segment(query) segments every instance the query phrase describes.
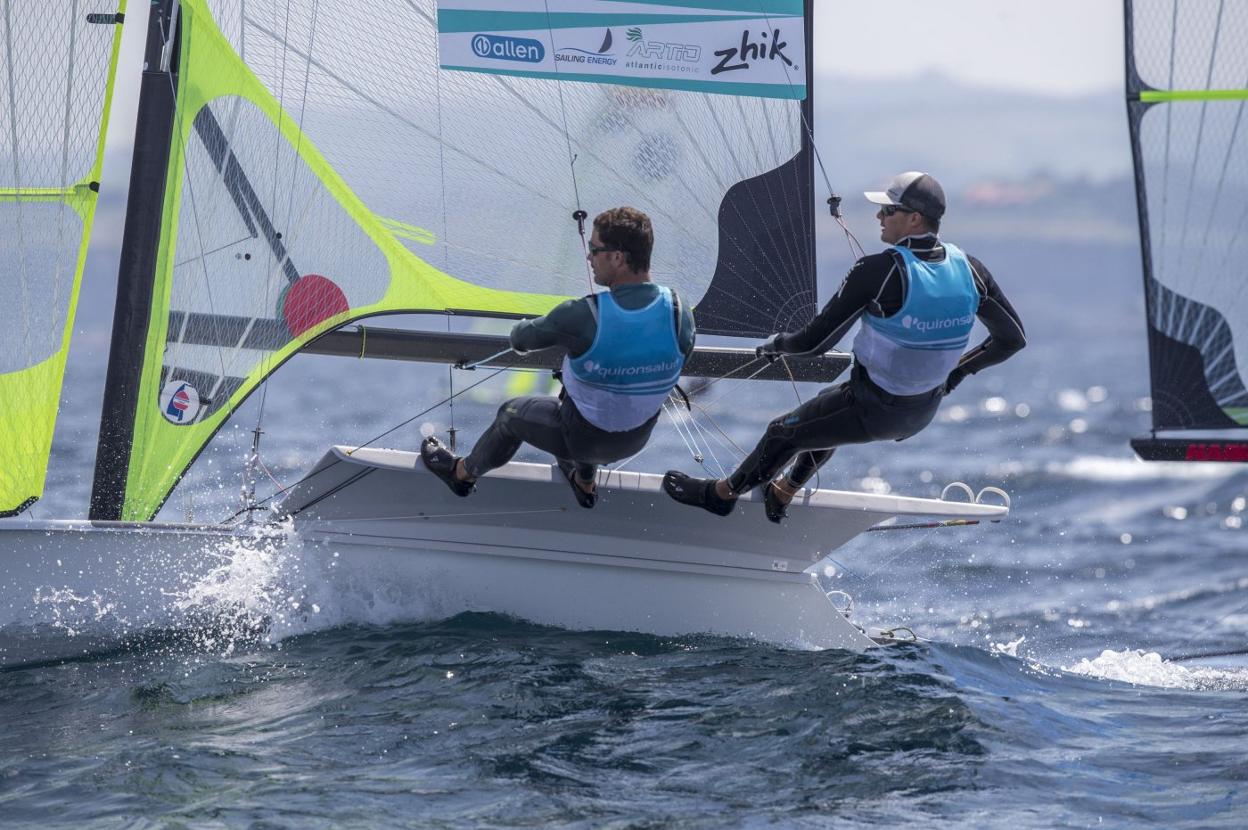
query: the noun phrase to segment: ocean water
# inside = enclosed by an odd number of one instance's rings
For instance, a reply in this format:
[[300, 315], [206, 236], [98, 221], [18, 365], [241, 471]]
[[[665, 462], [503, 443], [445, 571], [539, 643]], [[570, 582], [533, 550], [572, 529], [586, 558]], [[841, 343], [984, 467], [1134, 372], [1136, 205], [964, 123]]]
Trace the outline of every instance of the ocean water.
[[[821, 581], [854, 597], [853, 619], [866, 626], [907, 624], [922, 640], [861, 655], [784, 649], [728, 638], [563, 631], [486, 613], [431, 619], [418, 608], [370, 604], [367, 590], [337, 596], [301, 565], [298, 541], [284, 534], [221, 547], [211, 577], [177, 588], [188, 622], [170, 631], [121, 631], [106, 610], [79, 597], [49, 595], [38, 625], [5, 635], [46, 643], [90, 642], [82, 657], [0, 669], [0, 827], [858, 827], [1243, 827], [1248, 821], [1248, 663], [1242, 658], [1182, 659], [1244, 648], [1248, 633], [1247, 474], [1235, 465], [1150, 465], [1133, 459], [1126, 441], [1148, 429], [1148, 395], [1136, 258], [1131, 247], [967, 242], [991, 266], [1026, 321], [1031, 345], [1013, 360], [968, 381], [946, 402], [935, 424], [910, 441], [843, 449], [820, 474], [821, 486], [935, 496], [949, 480], [1004, 487], [1014, 500], [1011, 518], [996, 525], [865, 534], [820, 564]], [[165, 519], [219, 520], [236, 510], [241, 458], [258, 418], [264, 426], [262, 495], [296, 480], [330, 443], [363, 443], [481, 376], [425, 367], [300, 357], [278, 373], [261, 406], [257, 395], [228, 427], [165, 508]], [[73, 365], [47, 493], [35, 517], [82, 515], [89, 484], [100, 379], [98, 356], [86, 348]], [[700, 396], [714, 422], [745, 447], [767, 419], [816, 389], [725, 381]], [[475, 437], [507, 390], [502, 376], [457, 399], [453, 417], [464, 441]], [[700, 469], [676, 430], [664, 428], [635, 467]], [[444, 406], [383, 437], [379, 445], [414, 448], [423, 428], [445, 430], [453, 416]], [[706, 438], [706, 467], [731, 466], [736, 450]]]

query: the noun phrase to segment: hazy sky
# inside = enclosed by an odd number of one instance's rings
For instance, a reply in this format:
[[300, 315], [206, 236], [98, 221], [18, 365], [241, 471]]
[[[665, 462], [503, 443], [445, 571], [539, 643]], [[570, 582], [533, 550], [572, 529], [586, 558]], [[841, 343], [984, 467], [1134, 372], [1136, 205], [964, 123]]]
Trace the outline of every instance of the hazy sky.
[[[1109, 90], [1122, 85], [1122, 3], [1118, 0], [816, 0], [816, 72], [867, 78], [910, 78], [933, 69], [956, 79], [974, 84], [1067, 95]], [[138, 71], [146, 15], [145, 4], [136, 4], [126, 24], [121, 78]], [[118, 109], [135, 106], [132, 98], [119, 88]], [[113, 123], [132, 124], [134, 115], [125, 115]]]
[[906, 77], [932, 69], [969, 83], [1067, 95], [1115, 89], [1123, 84], [1122, 3], [1118, 0], [816, 0], [816, 71], [873, 78]]

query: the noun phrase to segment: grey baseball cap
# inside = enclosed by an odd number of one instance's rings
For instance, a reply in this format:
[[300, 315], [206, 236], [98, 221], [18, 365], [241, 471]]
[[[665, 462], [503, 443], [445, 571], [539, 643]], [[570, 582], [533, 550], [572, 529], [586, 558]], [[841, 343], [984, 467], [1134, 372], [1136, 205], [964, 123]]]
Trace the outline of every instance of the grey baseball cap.
[[893, 177], [886, 191], [876, 192], [864, 192], [865, 196], [870, 202], [883, 205], [896, 205], [919, 213], [931, 219], [939, 220], [944, 214], [946, 207], [945, 196], [942, 188], [935, 178], [928, 174], [917, 171], [908, 171]]

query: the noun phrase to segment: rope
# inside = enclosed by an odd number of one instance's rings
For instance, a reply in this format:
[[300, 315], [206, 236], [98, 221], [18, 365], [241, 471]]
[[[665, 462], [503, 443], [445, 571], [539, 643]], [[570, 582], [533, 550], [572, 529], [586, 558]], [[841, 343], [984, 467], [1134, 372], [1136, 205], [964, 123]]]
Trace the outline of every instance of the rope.
[[[495, 354], [472, 363], [466, 364], [459, 364], [454, 367], [463, 370], [474, 370], [478, 367], [489, 363], [515, 350], [509, 347]], [[514, 369], [518, 367], [504, 366], [503, 369]], [[547, 371], [542, 368], [535, 371]]]
[[936, 528], [970, 526], [980, 524], [980, 520], [958, 519], [949, 520], [891, 525], [878, 525], [868, 528], [866, 532], [876, 532], [921, 529], [932, 529]]

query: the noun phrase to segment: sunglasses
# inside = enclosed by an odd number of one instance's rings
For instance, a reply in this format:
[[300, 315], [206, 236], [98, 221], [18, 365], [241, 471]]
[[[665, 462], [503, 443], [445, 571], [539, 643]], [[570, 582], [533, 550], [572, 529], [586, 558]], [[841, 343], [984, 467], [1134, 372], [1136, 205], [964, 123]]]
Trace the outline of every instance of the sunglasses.
[[896, 205], [880, 205], [879, 212], [886, 217], [890, 217], [896, 213], [900, 212], [905, 213], [914, 213], [915, 211]]
[[594, 256], [600, 253], [616, 251], [621, 250], [617, 247], [613, 246], [596, 246], [591, 243], [588, 246], [589, 255]]

